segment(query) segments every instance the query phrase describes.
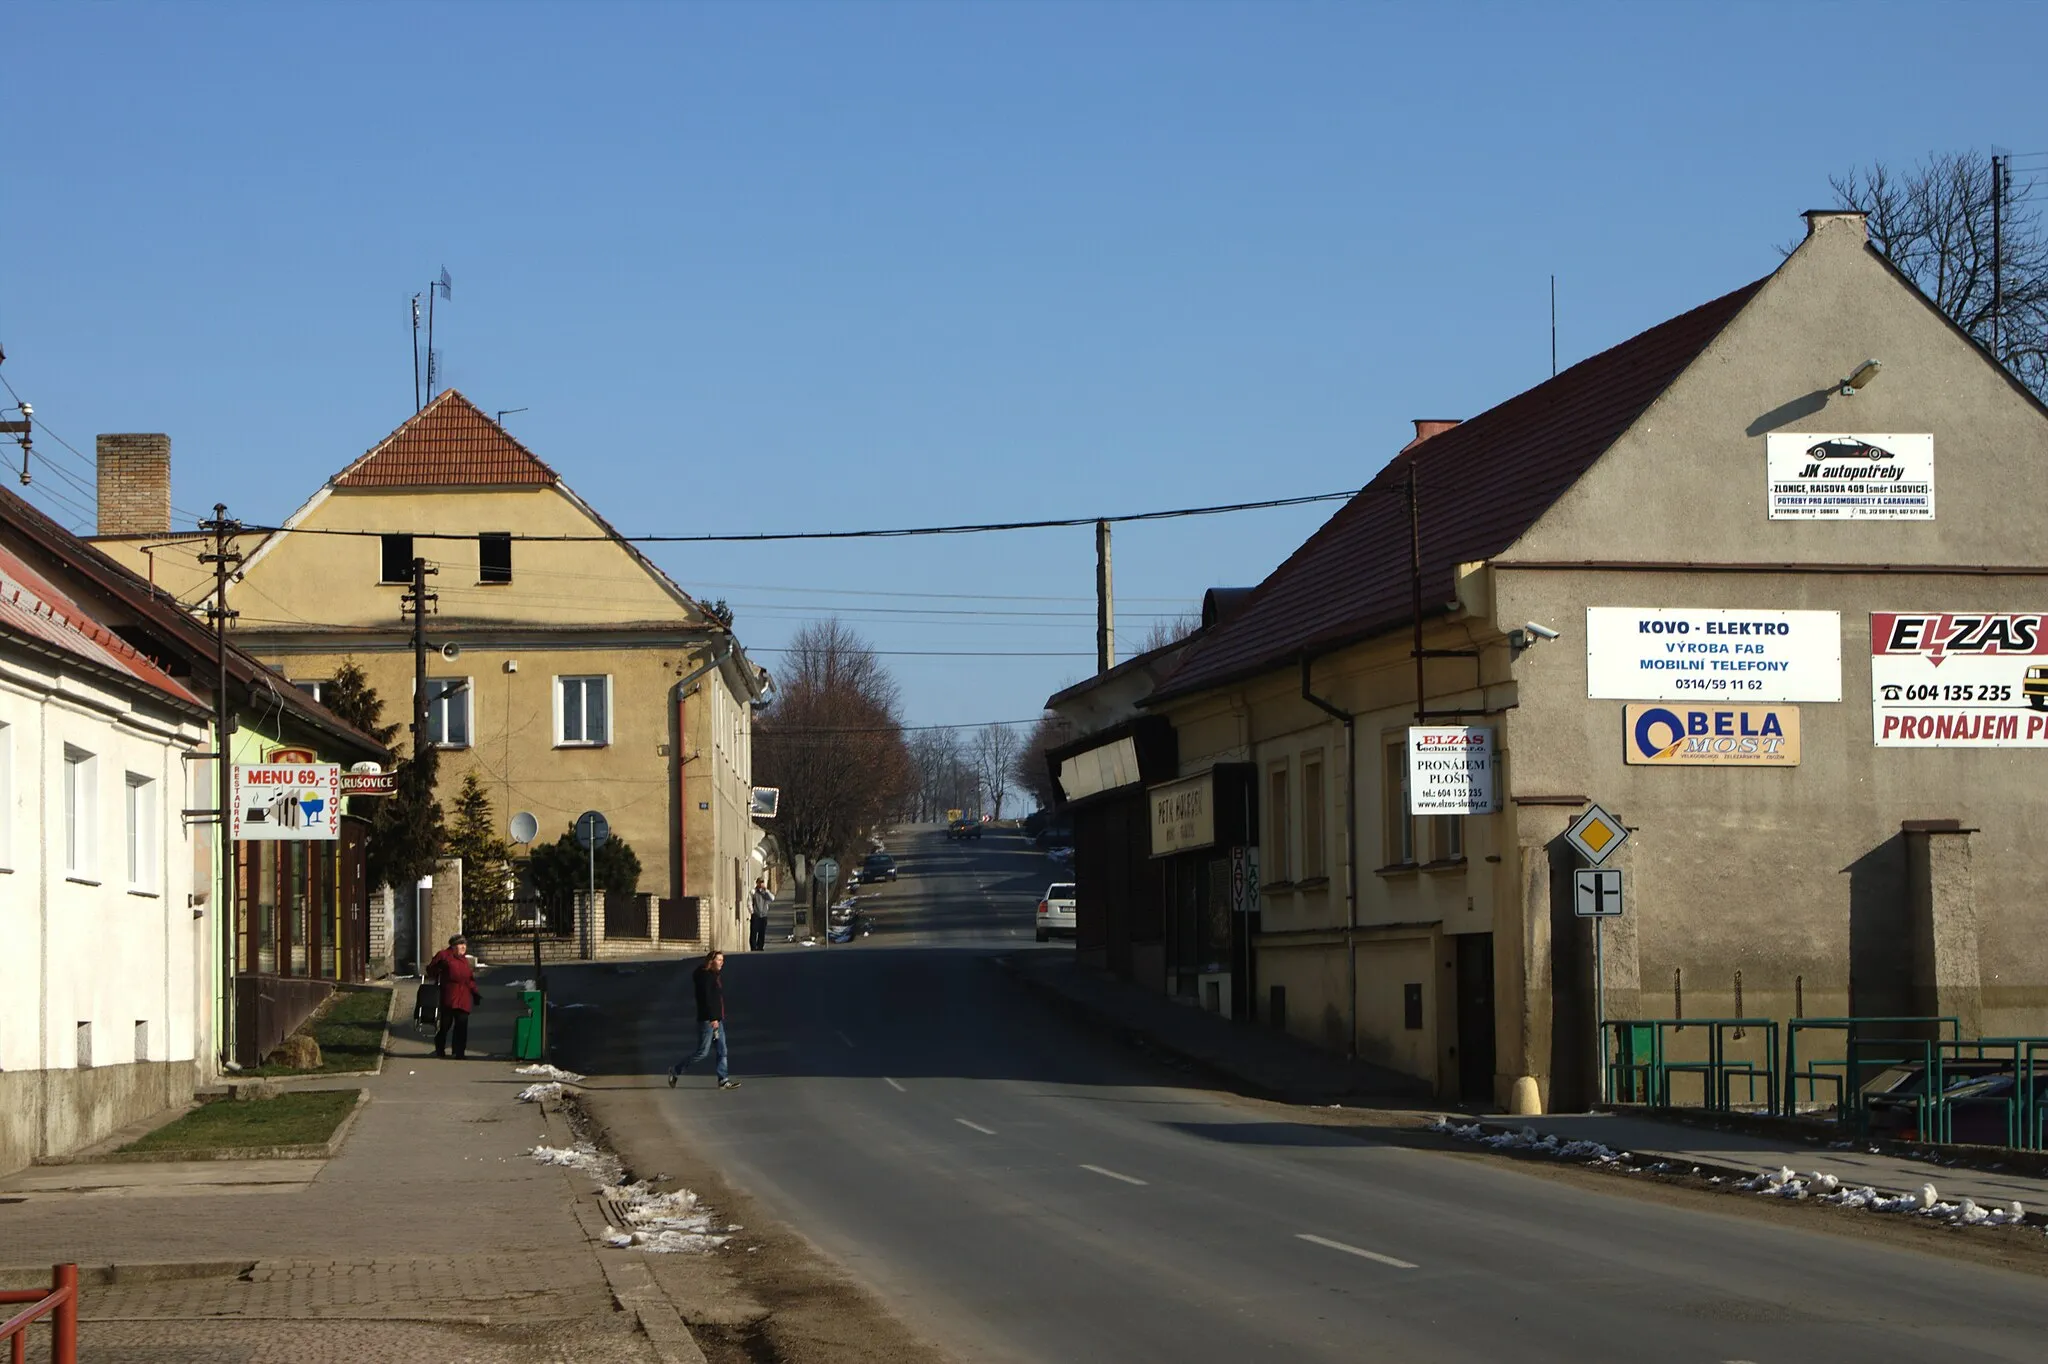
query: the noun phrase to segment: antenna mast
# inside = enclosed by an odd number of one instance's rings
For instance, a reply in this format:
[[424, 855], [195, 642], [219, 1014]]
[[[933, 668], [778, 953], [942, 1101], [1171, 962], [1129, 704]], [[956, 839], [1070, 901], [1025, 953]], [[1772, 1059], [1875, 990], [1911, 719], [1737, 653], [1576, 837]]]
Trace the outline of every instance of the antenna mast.
[[1556, 277], [1554, 273], [1550, 275], [1550, 329], [1551, 373], [1554, 378], [1558, 372], [1557, 355], [1557, 302]]
[[427, 291], [429, 305], [428, 314], [428, 338], [426, 368], [426, 396], [434, 396], [440, 372], [439, 358], [433, 342], [436, 297], [452, 300], [452, 281], [445, 264], [440, 270], [438, 278], [430, 282]]
[[415, 293], [411, 300], [411, 321], [413, 356], [413, 375], [415, 386], [415, 408], [417, 416], [422, 406], [419, 342], [420, 324], [419, 294]]

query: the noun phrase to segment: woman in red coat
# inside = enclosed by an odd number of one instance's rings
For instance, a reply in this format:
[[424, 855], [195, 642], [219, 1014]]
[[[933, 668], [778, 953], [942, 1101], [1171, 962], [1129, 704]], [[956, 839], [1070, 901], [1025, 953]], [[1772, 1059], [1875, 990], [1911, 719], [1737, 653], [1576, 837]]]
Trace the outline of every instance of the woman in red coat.
[[448, 947], [437, 954], [428, 965], [427, 978], [441, 986], [434, 1054], [437, 1058], [447, 1056], [451, 1039], [454, 1059], [465, 1059], [469, 1016], [480, 998], [473, 964], [467, 955], [466, 937], [458, 933], [450, 939]]

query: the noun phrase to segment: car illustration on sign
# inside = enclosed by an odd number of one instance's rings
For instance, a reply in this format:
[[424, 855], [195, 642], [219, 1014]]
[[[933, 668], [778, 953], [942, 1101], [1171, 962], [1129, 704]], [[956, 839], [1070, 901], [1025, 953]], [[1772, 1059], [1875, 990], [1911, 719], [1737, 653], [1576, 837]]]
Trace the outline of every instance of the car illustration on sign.
[[1810, 460], [1822, 462], [1862, 462], [1895, 459], [1894, 453], [1866, 441], [1850, 438], [1835, 438], [1811, 446], [1806, 453]]

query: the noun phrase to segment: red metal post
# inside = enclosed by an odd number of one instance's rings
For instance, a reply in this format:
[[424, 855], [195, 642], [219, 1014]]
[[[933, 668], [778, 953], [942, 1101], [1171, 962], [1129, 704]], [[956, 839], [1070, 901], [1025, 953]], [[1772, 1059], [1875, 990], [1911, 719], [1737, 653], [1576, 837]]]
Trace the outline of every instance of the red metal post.
[[78, 1271], [75, 1262], [53, 1266], [53, 1291], [64, 1295], [56, 1307], [52, 1325], [52, 1364], [77, 1364], [78, 1322]]

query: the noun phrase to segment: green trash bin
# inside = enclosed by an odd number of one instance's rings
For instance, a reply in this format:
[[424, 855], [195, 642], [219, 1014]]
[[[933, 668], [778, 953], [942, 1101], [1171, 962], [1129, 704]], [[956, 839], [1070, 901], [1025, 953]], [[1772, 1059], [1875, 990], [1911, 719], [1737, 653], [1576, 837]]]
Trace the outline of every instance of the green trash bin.
[[545, 1007], [544, 993], [535, 989], [518, 992], [523, 1014], [515, 1020], [514, 1035], [515, 1058], [524, 1061], [540, 1061], [544, 1059]]

